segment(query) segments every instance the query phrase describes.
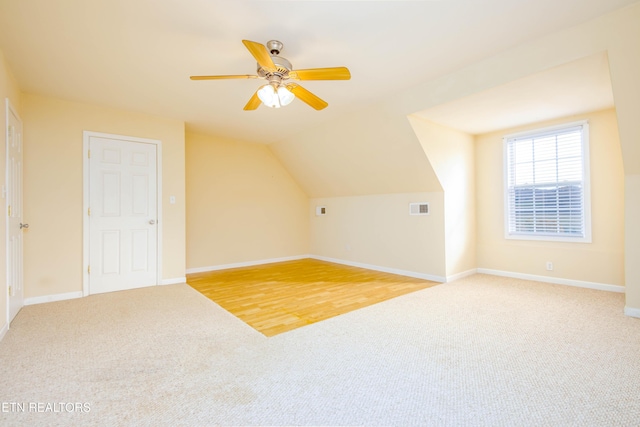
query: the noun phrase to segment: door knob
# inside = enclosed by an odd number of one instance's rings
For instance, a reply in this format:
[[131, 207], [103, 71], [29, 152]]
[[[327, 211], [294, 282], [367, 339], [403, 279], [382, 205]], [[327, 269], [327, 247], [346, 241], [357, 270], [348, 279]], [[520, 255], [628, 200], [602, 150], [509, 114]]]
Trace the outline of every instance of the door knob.
[[24, 229], [23, 228], [27, 229], [29, 228], [29, 224], [26, 224], [20, 223], [20, 229]]
[[153, 225], [157, 222], [153, 219], [151, 219], [150, 221], [149, 219], [149, 224]]

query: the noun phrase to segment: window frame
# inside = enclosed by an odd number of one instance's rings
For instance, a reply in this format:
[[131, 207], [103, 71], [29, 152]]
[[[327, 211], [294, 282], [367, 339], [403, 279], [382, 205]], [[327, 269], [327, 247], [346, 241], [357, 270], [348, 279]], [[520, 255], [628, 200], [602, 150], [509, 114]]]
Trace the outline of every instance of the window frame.
[[[532, 129], [503, 136], [503, 188], [504, 238], [510, 240], [547, 241], [555, 242], [592, 243], [590, 169], [590, 152], [589, 123], [586, 119], [548, 127]], [[537, 233], [510, 232], [509, 191], [509, 174], [510, 166], [508, 155], [509, 140], [516, 138], [538, 137], [561, 132], [563, 130], [577, 127], [582, 127], [582, 162], [583, 222], [584, 236], [572, 236]]]

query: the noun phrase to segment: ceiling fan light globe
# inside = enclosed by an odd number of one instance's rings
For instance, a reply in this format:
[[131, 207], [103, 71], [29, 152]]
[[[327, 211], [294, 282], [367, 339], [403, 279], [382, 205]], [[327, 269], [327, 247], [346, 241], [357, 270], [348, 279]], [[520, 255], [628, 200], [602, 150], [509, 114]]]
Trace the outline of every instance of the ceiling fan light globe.
[[290, 104], [294, 99], [295, 97], [296, 96], [285, 87], [284, 86], [280, 86], [277, 91], [277, 95], [281, 106], [285, 106]]
[[258, 89], [257, 93], [258, 97], [262, 102], [266, 106], [274, 108], [280, 108], [280, 103], [276, 92], [272, 85], [267, 84]]

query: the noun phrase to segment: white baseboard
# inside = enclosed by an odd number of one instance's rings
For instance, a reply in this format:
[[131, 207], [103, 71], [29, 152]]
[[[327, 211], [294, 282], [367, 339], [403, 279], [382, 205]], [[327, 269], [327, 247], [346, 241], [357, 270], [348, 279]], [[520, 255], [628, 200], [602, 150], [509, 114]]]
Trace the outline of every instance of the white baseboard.
[[186, 273], [189, 274], [213, 271], [253, 266], [273, 263], [297, 260], [309, 258], [309, 255], [298, 255], [295, 256], [267, 259], [251, 261], [220, 265], [203, 267], [191, 268], [186, 270]]
[[[25, 306], [38, 304], [52, 302], [67, 300], [72, 299], [81, 298], [90, 295], [86, 295], [81, 291], [77, 292], [72, 292], [60, 294], [56, 294], [37, 297], [25, 298], [24, 303]], [[179, 284], [186, 283], [186, 277], [180, 277], [182, 278], [164, 279], [161, 281], [160, 285], [164, 285]]]
[[625, 287], [623, 286], [590, 282], [568, 279], [519, 273], [481, 268], [477, 268], [477, 273], [508, 277], [519, 279], [535, 281], [556, 284], [572, 286], [605, 291], [623, 293], [625, 292]]
[[44, 303], [74, 299], [83, 297], [83, 291], [79, 291], [77, 292], [73, 292], [36, 297], [26, 298], [24, 300], [24, 304], [25, 306]]
[[361, 268], [394, 274], [421, 279], [443, 283], [446, 282], [446, 278], [442, 276], [438, 276], [427, 274], [404, 270], [397, 269], [350, 261], [315, 255], [310, 255], [307, 257], [314, 259]]
[[459, 273], [453, 275], [447, 276], [446, 280], [447, 282], [451, 282], [477, 273], [477, 269], [471, 269], [466, 271]]
[[1, 342], [8, 331], [8, 328], [9, 326], [6, 322], [0, 329], [0, 340]]
[[165, 285], [182, 284], [186, 283], [186, 277], [181, 277], [177, 278], [167, 279], [162, 279], [160, 285]]
[[633, 317], [640, 318], [640, 308], [625, 307], [624, 310], [624, 314], [628, 316]]

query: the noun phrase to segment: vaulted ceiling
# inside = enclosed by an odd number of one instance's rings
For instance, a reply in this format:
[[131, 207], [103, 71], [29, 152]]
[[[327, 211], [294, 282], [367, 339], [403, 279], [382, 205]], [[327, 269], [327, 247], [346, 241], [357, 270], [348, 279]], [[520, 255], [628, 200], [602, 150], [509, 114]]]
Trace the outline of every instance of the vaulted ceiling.
[[[421, 82], [429, 81], [510, 48], [636, 2], [632, 0], [454, 0], [375, 1], [353, 0], [336, 1], [202, 0], [0, 0], [0, 47], [24, 92], [148, 113], [185, 121], [189, 131], [264, 143], [275, 142], [384, 100]], [[305, 81], [304, 86], [328, 102], [330, 107], [318, 112], [299, 101], [279, 110], [262, 107], [247, 113], [241, 109], [260, 84], [257, 80], [190, 81], [188, 76], [202, 74], [251, 74], [255, 72], [256, 62], [241, 43], [242, 38], [262, 42], [277, 38], [285, 44], [282, 53], [297, 68], [347, 66], [353, 75], [350, 81]]]

